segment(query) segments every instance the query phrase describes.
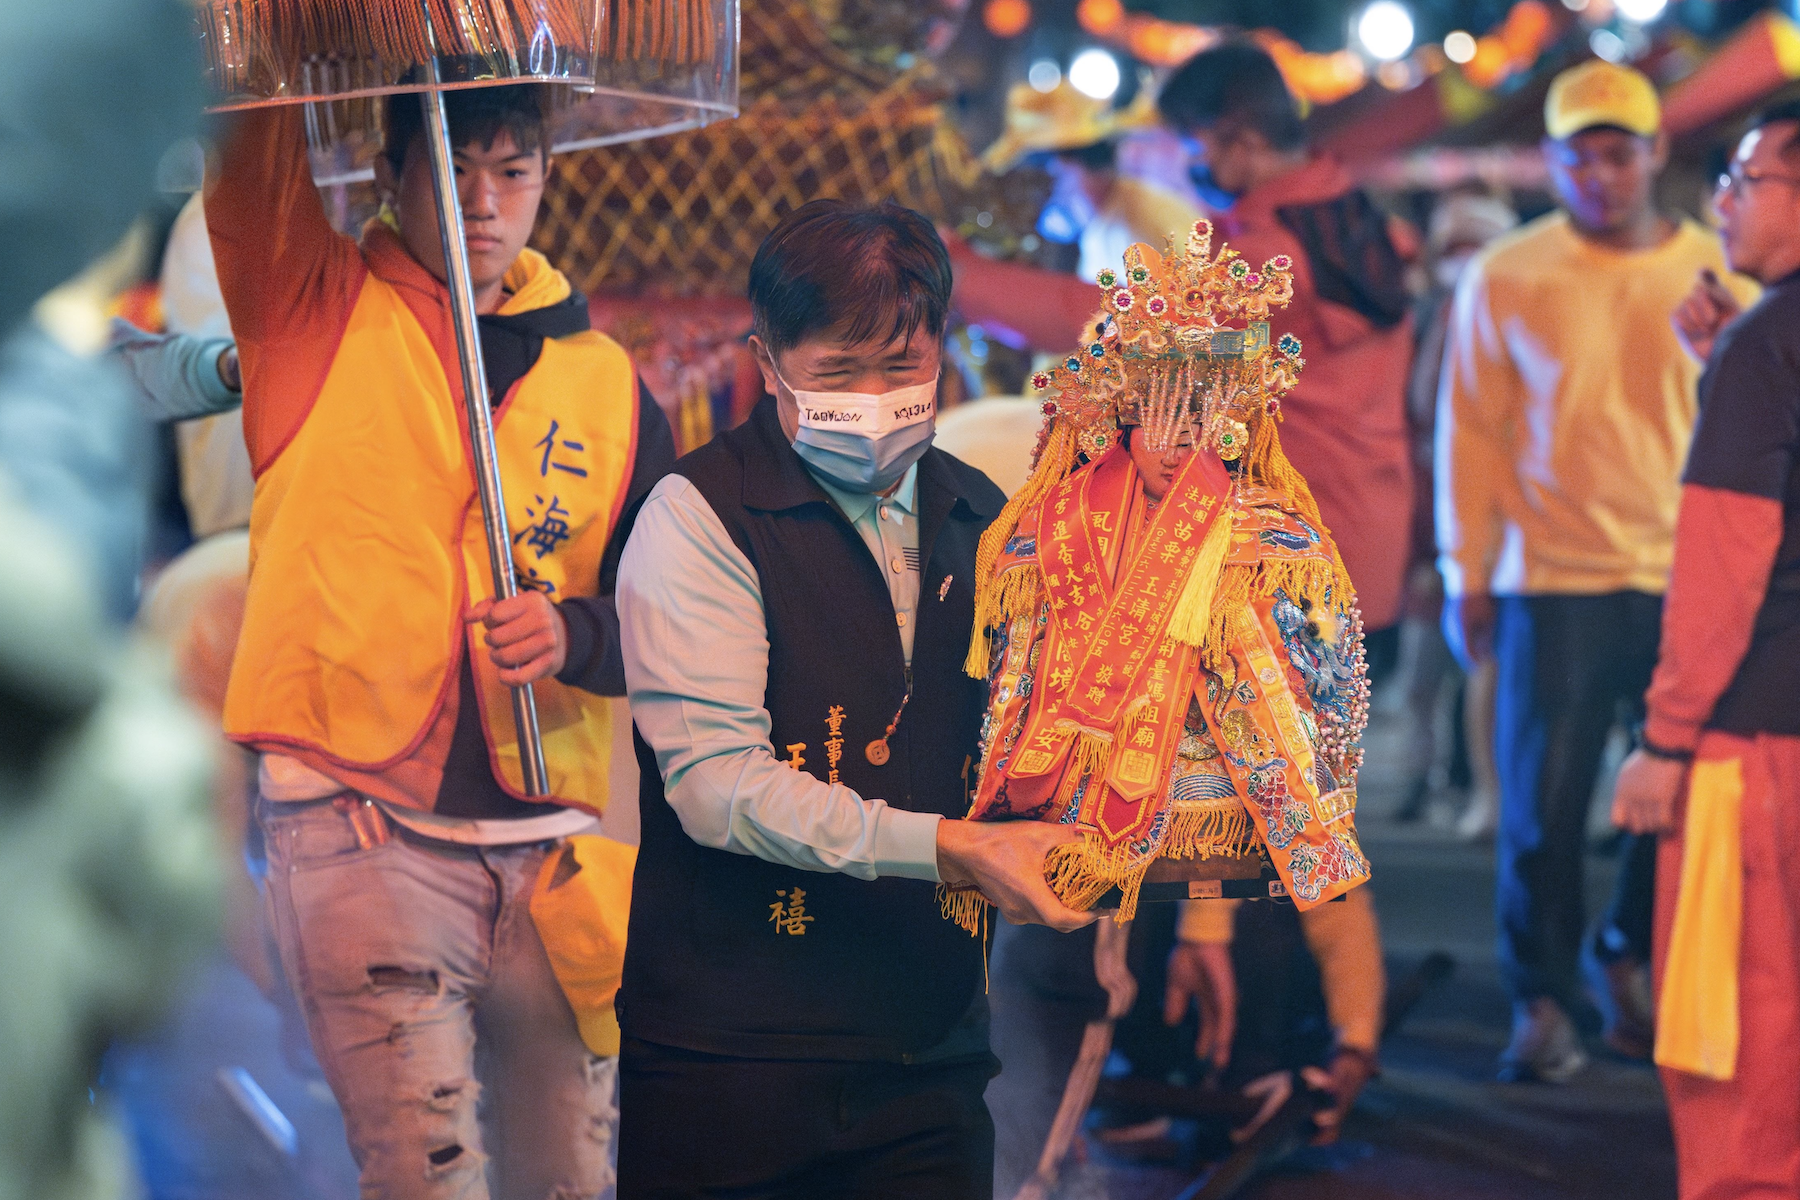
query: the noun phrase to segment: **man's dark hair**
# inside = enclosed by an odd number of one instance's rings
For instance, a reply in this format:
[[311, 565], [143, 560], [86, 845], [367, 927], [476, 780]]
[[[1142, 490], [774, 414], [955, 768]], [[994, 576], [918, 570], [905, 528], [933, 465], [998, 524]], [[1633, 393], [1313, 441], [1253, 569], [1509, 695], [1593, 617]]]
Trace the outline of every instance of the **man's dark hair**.
[[[1754, 116], [1751, 129], [1761, 129], [1770, 125], [1786, 123], [1800, 123], [1800, 98], [1786, 101], [1763, 110]], [[1778, 152], [1785, 157], [1800, 154], [1800, 128], [1791, 132]]]
[[[520, 151], [539, 151], [547, 157], [549, 147], [542, 99], [545, 89], [532, 83], [456, 89], [444, 92], [444, 103], [453, 145], [459, 148], [473, 144], [490, 147], [502, 131], [509, 133]], [[408, 147], [423, 132], [424, 118], [419, 96], [405, 93], [386, 97], [383, 115], [383, 152], [396, 174], [402, 171]]]
[[1250, 42], [1233, 40], [1201, 52], [1177, 70], [1164, 85], [1158, 97], [1159, 112], [1170, 125], [1182, 132], [1208, 128], [1226, 119], [1260, 132], [1274, 150], [1293, 151], [1305, 146], [1305, 134], [1298, 108], [1271, 56]]
[[1116, 169], [1118, 150], [1116, 141], [1108, 139], [1081, 146], [1062, 149], [1047, 153], [1047, 157], [1066, 160], [1090, 171], [1106, 171]]
[[813, 334], [838, 330], [847, 344], [911, 337], [920, 330], [941, 338], [947, 323], [953, 279], [949, 254], [931, 222], [919, 213], [890, 201], [870, 206], [832, 198], [808, 202], [785, 217], [761, 244], [750, 267], [748, 295], [753, 309], [753, 327], [772, 355], [786, 350]]

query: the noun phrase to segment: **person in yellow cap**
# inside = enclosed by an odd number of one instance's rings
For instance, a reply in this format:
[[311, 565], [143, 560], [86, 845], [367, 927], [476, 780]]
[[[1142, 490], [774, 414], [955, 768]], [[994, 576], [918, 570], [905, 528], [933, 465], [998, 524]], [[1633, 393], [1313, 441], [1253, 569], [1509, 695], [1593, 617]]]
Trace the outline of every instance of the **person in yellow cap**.
[[[1696, 223], [1659, 212], [1652, 191], [1668, 154], [1657, 95], [1648, 78], [1627, 67], [1592, 60], [1558, 75], [1547, 94], [1543, 154], [1560, 209], [1489, 245], [1462, 277], [1453, 304], [1437, 416], [1437, 541], [1446, 596], [1444, 632], [1466, 664], [1497, 661], [1496, 757], [1500, 780], [1498, 913], [1501, 965], [1514, 1001], [1514, 1034], [1500, 1061], [1502, 1079], [1565, 1081], [1587, 1060], [1568, 1013], [1576, 997], [1584, 934], [1583, 859], [1588, 810], [1609, 732], [1621, 718], [1634, 739], [1641, 722], [1672, 558], [1680, 472], [1696, 417], [1697, 364], [1682, 350], [1669, 319], [1701, 271], [1727, 273], [1718, 236]], [[1647, 1058], [1653, 1029], [1647, 973], [1655, 846], [1648, 838], [1627, 844], [1617, 892], [1591, 946], [1608, 1043], [1620, 1052]]]

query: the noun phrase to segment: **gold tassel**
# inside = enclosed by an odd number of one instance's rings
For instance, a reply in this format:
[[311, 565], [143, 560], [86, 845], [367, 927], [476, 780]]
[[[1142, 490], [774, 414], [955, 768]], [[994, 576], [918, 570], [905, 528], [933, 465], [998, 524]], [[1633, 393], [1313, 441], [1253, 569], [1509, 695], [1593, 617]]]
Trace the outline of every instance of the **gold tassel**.
[[[287, 79], [301, 75], [300, 64], [322, 59], [337, 65], [336, 69], [358, 72], [370, 63], [377, 72], [391, 71], [394, 65], [424, 63], [433, 56], [502, 59], [524, 70], [521, 30], [548, 35], [548, 42], [562, 52], [588, 53], [597, 15], [592, 0], [204, 0], [202, 21], [214, 35], [204, 41], [226, 91], [252, 86], [252, 76], [264, 74], [272, 61]], [[370, 81], [354, 73], [346, 78], [359, 86]], [[668, 3], [672, 0], [634, 0], [638, 3]], [[236, 34], [235, 39], [217, 36], [226, 30]]]
[[1104, 780], [1114, 752], [1114, 739], [1111, 733], [1079, 726], [1066, 720], [1057, 722], [1057, 730], [1072, 729], [1078, 733], [1068, 770], [1070, 776], [1077, 779], [1088, 778], [1091, 786]]
[[[1323, 520], [1312, 492], [1301, 473], [1293, 467], [1281, 447], [1274, 418], [1265, 414], [1257, 417], [1248, 467], [1249, 481], [1268, 488], [1292, 500], [1303, 519], [1328, 537], [1330, 532]], [[1346, 613], [1353, 604], [1354, 588], [1333, 541], [1333, 568], [1330, 581], [1332, 608]], [[1323, 597], [1308, 596], [1317, 604]], [[1273, 594], [1273, 587], [1261, 594]]]
[[1045, 881], [1065, 904], [1078, 911], [1087, 912], [1114, 887], [1121, 891], [1121, 902], [1114, 920], [1123, 923], [1134, 918], [1144, 876], [1156, 856], [1133, 857], [1123, 848], [1107, 851], [1100, 846], [1097, 835], [1089, 833], [1080, 841], [1062, 844], [1051, 850], [1045, 861]]
[[974, 889], [952, 889], [941, 883], [937, 887], [937, 894], [943, 918], [952, 922], [969, 933], [973, 937], [980, 936], [986, 911], [990, 905], [982, 893]]
[[1217, 517], [1185, 579], [1182, 591], [1175, 604], [1168, 633], [1177, 640], [1196, 647], [1203, 644], [1213, 610], [1215, 598], [1235, 527], [1232, 510], [1228, 509]]
[[1059, 421], [1051, 432], [1028, 481], [1008, 501], [1000, 514], [984, 532], [978, 545], [975, 580], [976, 591], [975, 614], [970, 647], [964, 666], [965, 673], [976, 679], [986, 679], [989, 667], [989, 632], [999, 621], [999, 581], [994, 579], [995, 568], [1023, 513], [1041, 500], [1069, 473], [1075, 459], [1076, 443], [1072, 429]]
[[1251, 840], [1248, 812], [1240, 802], [1227, 807], [1209, 808], [1174, 812], [1157, 853], [1160, 858], [1207, 860], [1216, 854], [1223, 854], [1235, 847], [1246, 847]]

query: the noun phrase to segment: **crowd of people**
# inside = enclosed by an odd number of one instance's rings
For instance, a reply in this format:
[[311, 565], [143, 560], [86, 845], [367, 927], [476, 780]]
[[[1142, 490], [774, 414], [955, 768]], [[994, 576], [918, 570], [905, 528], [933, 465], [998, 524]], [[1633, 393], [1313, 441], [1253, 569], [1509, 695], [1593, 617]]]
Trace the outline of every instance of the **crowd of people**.
[[[1686, 1200], [1799, 1193], [1799, 899], [1786, 858], [1800, 773], [1800, 106], [1757, 115], [1715, 188], [1716, 228], [1656, 203], [1668, 149], [1655, 86], [1633, 68], [1592, 60], [1550, 85], [1542, 150], [1555, 209], [1522, 225], [1506, 199], [1475, 190], [1442, 196], [1422, 238], [1309, 141], [1300, 108], [1264, 50], [1233, 40], [1199, 53], [1129, 112], [1059, 93], [986, 161], [999, 172], [1032, 160], [1056, 180], [1045, 228], [1081, 248], [1076, 274], [989, 259], [900, 205], [817, 199], [783, 215], [750, 266], [747, 356], [764, 394], [745, 422], [679, 459], [666, 414], [561, 271], [529, 245], [550, 175], [546, 108], [531, 84], [453, 91], [445, 99], [517, 595], [493, 597], [433, 180], [418, 105], [387, 100], [376, 217], [354, 236], [333, 227], [313, 181], [297, 106], [238, 118], [162, 253], [163, 329], [113, 323], [99, 395], [180, 430], [179, 483], [195, 542], [137, 597], [141, 555], [89, 486], [84, 494], [94, 594], [173, 651], [180, 688], [230, 743], [214, 792], [234, 868], [224, 886], [228, 944], [289, 1024], [299, 1060], [330, 1084], [367, 1196], [1049, 1196], [1069, 1164], [1074, 1127], [1125, 1158], [1168, 1153], [1171, 1119], [1141, 1097], [1094, 1095], [1109, 1053], [1136, 1078], [1249, 1097], [1255, 1110], [1202, 1133], [1220, 1155], [1301, 1086], [1318, 1093], [1312, 1136], [1328, 1142], [1379, 1067], [1386, 980], [1368, 862], [1355, 835], [1359, 740], [1377, 690], [1399, 693], [1413, 727], [1400, 818], [1422, 813], [1452, 691], [1470, 789], [1465, 831], [1496, 838], [1498, 955], [1514, 1014], [1498, 1077], [1558, 1085], [1588, 1064], [1574, 1016], [1591, 998], [1612, 1051], [1661, 1066]], [[997, 328], [1045, 356], [1034, 394], [937, 410], [955, 320]], [[1629, 742], [1611, 811], [1625, 838], [1614, 897], [1593, 929], [1583, 891], [1591, 802], [1615, 731]], [[1122, 170], [1124, 145], [1150, 127], [1182, 169], [1156, 184]], [[535, 695], [548, 792], [532, 795], [511, 694]], [[49, 506], [20, 442], [0, 456], [38, 520]], [[602, 839], [608, 805], [637, 809], [636, 854]], [[5, 367], [92, 389], [45, 348]], [[616, 794], [627, 725], [639, 795]]]

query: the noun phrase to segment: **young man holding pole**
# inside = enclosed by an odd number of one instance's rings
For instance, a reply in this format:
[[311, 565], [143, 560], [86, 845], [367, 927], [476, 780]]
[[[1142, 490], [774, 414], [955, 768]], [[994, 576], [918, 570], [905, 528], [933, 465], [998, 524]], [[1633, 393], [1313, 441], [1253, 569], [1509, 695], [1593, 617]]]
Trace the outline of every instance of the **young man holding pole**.
[[[319, 1058], [342, 1108], [366, 1194], [408, 1198], [590, 1196], [607, 1187], [613, 1109], [613, 1064], [586, 1048], [527, 909], [544, 860], [605, 807], [611, 716], [600, 697], [625, 691], [611, 586], [623, 540], [619, 519], [672, 463], [672, 435], [621, 349], [589, 329], [585, 299], [538, 254], [525, 249], [544, 189], [548, 144], [538, 92], [529, 85], [476, 88], [445, 96], [518, 596], [496, 601], [475, 478], [436, 202], [418, 98], [392, 98], [377, 179], [384, 206], [356, 243], [331, 231], [310, 178], [300, 109], [263, 110], [244, 118], [206, 201], [219, 275], [243, 362], [245, 436], [257, 477], [249, 595], [224, 716], [229, 735], [261, 751], [259, 817], [269, 846], [269, 916]], [[528, 803], [508, 688], [533, 685], [543, 736], [549, 793]]]

